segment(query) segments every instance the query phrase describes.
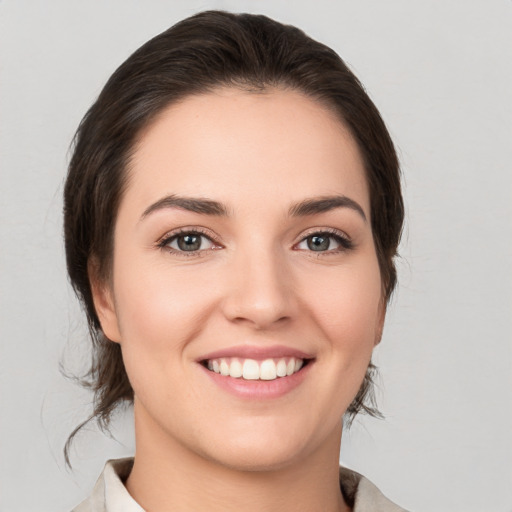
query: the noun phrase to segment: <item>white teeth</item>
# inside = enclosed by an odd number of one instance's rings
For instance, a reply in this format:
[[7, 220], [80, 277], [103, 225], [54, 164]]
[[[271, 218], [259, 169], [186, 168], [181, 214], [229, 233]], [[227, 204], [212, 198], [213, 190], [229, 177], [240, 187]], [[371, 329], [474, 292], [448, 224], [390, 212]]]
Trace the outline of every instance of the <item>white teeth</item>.
[[229, 375], [234, 378], [238, 378], [242, 377], [243, 373], [243, 369], [242, 365], [238, 359], [231, 360]]
[[228, 364], [226, 360], [224, 359], [222, 359], [220, 365], [220, 371], [221, 375], [228, 376], [230, 373], [230, 369]]
[[270, 358], [262, 361], [252, 359], [226, 358], [207, 360], [207, 367], [209, 370], [224, 376], [229, 376], [233, 378], [242, 378], [246, 380], [272, 380], [294, 374], [302, 368], [304, 361], [301, 359], [292, 357], [288, 359], [284, 358], [274, 359]]
[[271, 359], [267, 359], [261, 363], [259, 370], [260, 374], [260, 380], [272, 380], [276, 379], [277, 375], [276, 370], [276, 366], [275, 362]]
[[246, 359], [243, 364], [243, 378], [246, 380], [259, 380], [259, 366], [256, 360]]
[[283, 377], [287, 375], [287, 365], [285, 360], [284, 359], [280, 359], [277, 364], [276, 367], [276, 373], [277, 377]]

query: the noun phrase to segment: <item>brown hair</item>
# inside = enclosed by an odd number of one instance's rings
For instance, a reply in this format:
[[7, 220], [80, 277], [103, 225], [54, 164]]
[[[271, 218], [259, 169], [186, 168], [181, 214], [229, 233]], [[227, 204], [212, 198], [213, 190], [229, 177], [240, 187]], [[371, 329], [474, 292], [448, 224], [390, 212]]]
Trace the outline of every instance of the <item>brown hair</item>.
[[[92, 364], [82, 383], [94, 390], [94, 408], [92, 416], [74, 430], [66, 444], [65, 452], [67, 462], [69, 444], [80, 428], [91, 419], [96, 419], [102, 429], [108, 429], [111, 415], [119, 404], [133, 402], [133, 391], [124, 367], [120, 345], [109, 341], [103, 333], [93, 303], [88, 269], [95, 260], [98, 280], [109, 280], [112, 262], [114, 224], [126, 181], [126, 169], [138, 134], [168, 105], [190, 95], [204, 93], [220, 86], [230, 86], [251, 90], [279, 87], [301, 91], [334, 111], [348, 128], [357, 142], [364, 160], [369, 188], [372, 228], [381, 274], [384, 298], [388, 300], [396, 284], [395, 256], [402, 228], [403, 210], [398, 159], [391, 139], [378, 111], [355, 76], [333, 50], [309, 37], [297, 28], [279, 23], [264, 16], [213, 11], [206, 11], [185, 19], [146, 43], [127, 59], [113, 74], [81, 122], [74, 139], [74, 147], [64, 191], [64, 231], [68, 273], [74, 289], [85, 310], [93, 345]], [[372, 375], [375, 367], [371, 363], [361, 387], [347, 412], [349, 420], [360, 411], [378, 416], [373, 399]]]

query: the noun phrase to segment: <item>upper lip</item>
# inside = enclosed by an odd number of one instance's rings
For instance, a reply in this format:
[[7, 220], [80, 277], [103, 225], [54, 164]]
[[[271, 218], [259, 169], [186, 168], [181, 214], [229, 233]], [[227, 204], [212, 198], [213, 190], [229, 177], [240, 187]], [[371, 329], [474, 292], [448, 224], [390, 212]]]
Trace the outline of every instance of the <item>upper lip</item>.
[[243, 359], [250, 359], [261, 360], [273, 358], [293, 357], [301, 359], [313, 359], [312, 355], [294, 348], [282, 345], [263, 346], [257, 345], [237, 345], [239, 346], [227, 347], [211, 352], [197, 359], [198, 362], [208, 360], [232, 357], [237, 357]]

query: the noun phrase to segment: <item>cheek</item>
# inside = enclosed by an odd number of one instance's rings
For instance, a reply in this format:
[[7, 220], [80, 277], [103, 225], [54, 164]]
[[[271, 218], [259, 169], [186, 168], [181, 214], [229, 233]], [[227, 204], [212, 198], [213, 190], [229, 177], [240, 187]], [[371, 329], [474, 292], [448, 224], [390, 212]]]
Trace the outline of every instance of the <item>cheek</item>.
[[176, 405], [176, 395], [193, 401], [192, 391], [184, 384], [190, 380], [189, 367], [185, 362], [190, 341], [198, 336], [205, 323], [204, 318], [208, 316], [212, 306], [212, 289], [195, 272], [178, 272], [155, 262], [138, 267], [139, 273], [124, 273], [121, 260], [117, 269], [115, 294], [118, 299], [116, 304], [124, 364], [135, 393], [145, 406], [156, 411], [167, 409], [170, 402]]
[[332, 353], [342, 357], [348, 369], [354, 362], [359, 362], [358, 366], [366, 366], [374, 346], [379, 339], [382, 317], [382, 299], [380, 273], [377, 262], [369, 257], [367, 264], [347, 265], [336, 269], [330, 274], [316, 274], [315, 279], [315, 285], [305, 297], [309, 304], [309, 308], [316, 320], [316, 324], [320, 326], [326, 339], [330, 341]]
[[326, 432], [335, 427], [360, 389], [376, 342], [379, 338], [382, 311], [380, 271], [377, 263], [370, 255], [363, 264], [359, 261], [332, 269], [328, 272], [318, 272], [304, 280], [301, 295], [304, 300], [303, 306], [315, 328], [314, 332], [320, 335], [319, 345], [322, 349], [318, 361], [319, 375], [319, 389], [323, 390], [314, 397], [320, 415], [325, 415], [322, 428]]
[[161, 364], [169, 363], [169, 356], [164, 357], [165, 352], [176, 357], [197, 334], [215, 304], [215, 285], [207, 280], [203, 274], [190, 268], [178, 270], [160, 262], [150, 262], [142, 266], [133, 265], [139, 272], [127, 272], [121, 259], [115, 277], [115, 295], [118, 299], [116, 307], [123, 349], [138, 352], [156, 360]]

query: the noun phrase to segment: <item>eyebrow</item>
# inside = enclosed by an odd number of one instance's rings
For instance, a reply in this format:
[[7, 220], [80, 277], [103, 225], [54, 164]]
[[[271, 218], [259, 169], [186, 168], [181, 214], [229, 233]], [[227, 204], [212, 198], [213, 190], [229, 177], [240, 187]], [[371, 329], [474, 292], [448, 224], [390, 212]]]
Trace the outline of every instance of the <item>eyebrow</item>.
[[357, 202], [347, 196], [339, 195], [335, 195], [333, 196], [326, 196], [304, 200], [292, 206], [289, 211], [289, 216], [306, 216], [326, 212], [338, 208], [348, 208], [356, 211], [366, 222], [367, 219], [363, 209]]
[[[229, 216], [227, 207], [222, 203], [210, 199], [185, 197], [174, 195], [170, 195], [160, 199], [146, 208], [141, 217], [141, 220], [156, 211], [169, 208], [177, 208], [196, 213], [217, 216]], [[349, 208], [355, 211], [367, 222], [367, 219], [362, 207], [355, 201], [347, 196], [339, 195], [333, 196], [325, 196], [307, 199], [291, 206], [288, 213], [293, 217], [299, 217], [323, 213], [338, 208]]]
[[218, 216], [227, 216], [228, 214], [227, 208], [221, 203], [208, 199], [183, 197], [175, 195], [170, 195], [159, 200], [148, 207], [143, 213], [141, 217], [141, 221], [150, 214], [161, 209], [176, 208], [202, 214]]

